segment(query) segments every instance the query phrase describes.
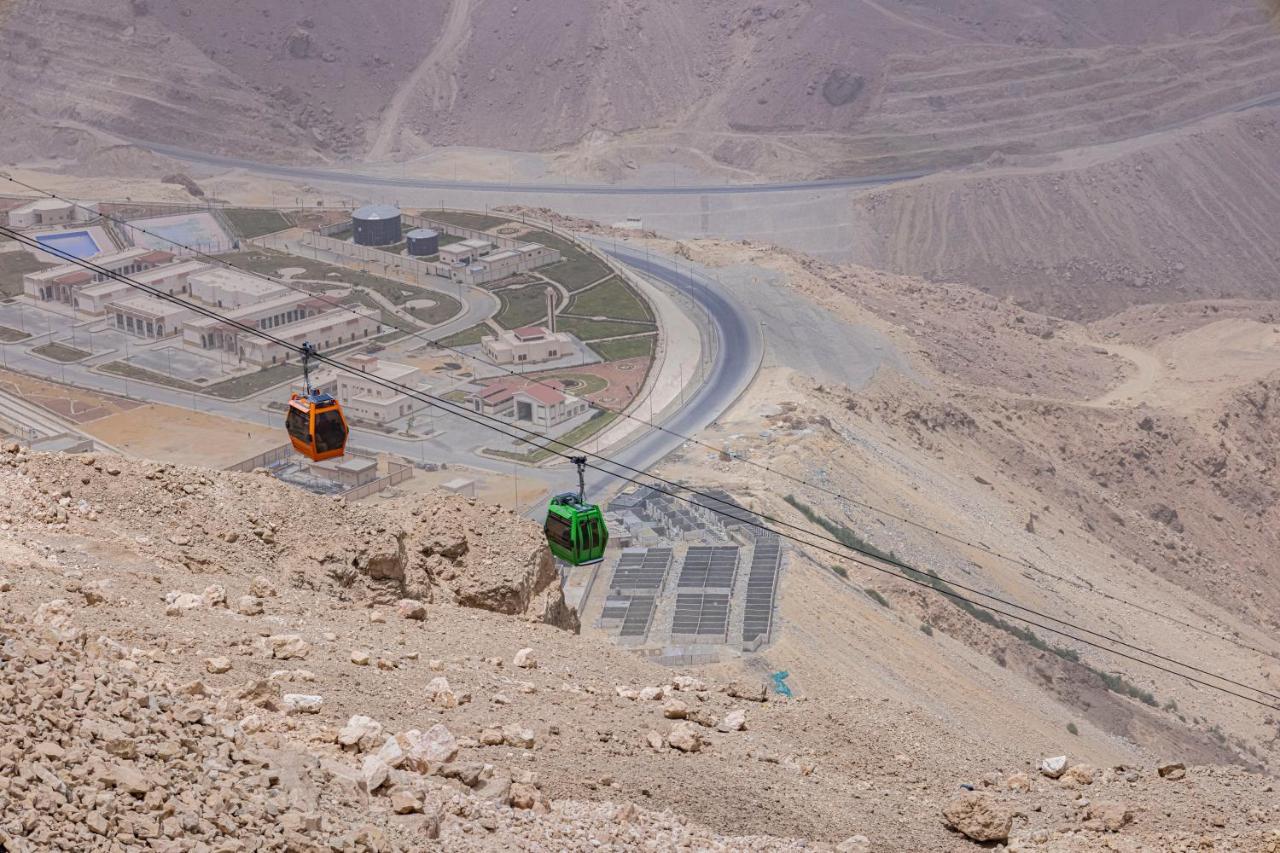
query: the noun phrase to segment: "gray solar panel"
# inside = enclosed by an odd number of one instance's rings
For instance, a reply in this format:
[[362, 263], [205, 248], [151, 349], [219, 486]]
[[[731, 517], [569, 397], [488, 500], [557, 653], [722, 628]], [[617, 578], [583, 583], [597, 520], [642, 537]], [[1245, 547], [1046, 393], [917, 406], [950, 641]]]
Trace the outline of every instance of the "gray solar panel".
[[748, 574], [746, 597], [744, 603], [743, 642], [751, 642], [761, 636], [768, 636], [770, 632], [775, 600], [777, 577], [781, 559], [781, 547], [775, 536], [757, 538]]
[[709, 637], [713, 636], [724, 637], [728, 629], [729, 595], [720, 593], [679, 593], [677, 597], [672, 627], [672, 635], [678, 634]]
[[691, 546], [686, 555], [677, 585], [682, 588], [719, 589], [727, 589], [732, 587], [736, 576], [739, 556], [739, 546]]

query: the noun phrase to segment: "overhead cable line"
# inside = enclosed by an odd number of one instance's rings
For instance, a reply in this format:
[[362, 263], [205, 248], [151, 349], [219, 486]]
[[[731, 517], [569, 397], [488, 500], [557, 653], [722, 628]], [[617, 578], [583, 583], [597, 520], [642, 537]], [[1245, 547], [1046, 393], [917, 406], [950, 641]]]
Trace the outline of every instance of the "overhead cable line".
[[[1220, 641], [1280, 661], [1280, 655], [1100, 589], [1091, 584], [1049, 571], [1024, 558], [1011, 555], [892, 511], [843, 494], [821, 484], [815, 483], [779, 468], [735, 455], [729, 450], [693, 436], [686, 435], [627, 411], [596, 405], [602, 410], [712, 451], [721, 456], [729, 456], [737, 462], [756, 468], [940, 538], [967, 547], [1075, 588]], [[120, 218], [110, 216], [52, 191], [6, 175], [5, 179], [16, 185], [83, 210], [90, 211], [113, 223], [162, 241], [207, 261], [306, 295], [331, 307], [357, 315], [354, 307], [298, 286], [288, 280], [250, 269]], [[490, 367], [534, 385], [561, 390], [548, 381], [532, 377], [426, 335], [420, 330], [399, 329], [409, 336], [461, 357]], [[688, 280], [695, 281], [691, 272]]]
[[[763, 514], [753, 513], [756, 517], [796, 530], [815, 539], [845, 549], [841, 552], [778, 530], [726, 510], [703, 504], [690, 498], [593, 463], [592, 468], [615, 478], [642, 486], [747, 525], [933, 591], [962, 602], [987, 610], [1194, 683], [1278, 711], [1280, 705], [1275, 705], [1055, 627], [936, 586], [913, 576], [920, 570]], [[579, 454], [592, 456], [610, 465], [711, 500], [740, 512], [742, 508], [718, 498], [531, 430], [517, 428], [517, 435], [509, 431], [506, 422], [466, 409], [453, 402], [383, 378], [373, 376], [331, 357], [320, 355], [315, 360], [432, 405], [458, 417], [567, 460], [569, 454], [538, 443], [538, 438]], [[302, 347], [208, 309], [52, 247], [46, 247], [22, 233], [0, 225], [0, 232], [31, 248], [37, 248], [63, 258], [76, 265], [114, 279], [159, 298], [209, 316], [289, 350], [302, 353]], [[1279, 700], [1275, 694], [1098, 632], [933, 574], [937, 580], [995, 602], [1115, 644], [1217, 680]], [[912, 573], [906, 574], [861, 560], [846, 551], [883, 562]]]

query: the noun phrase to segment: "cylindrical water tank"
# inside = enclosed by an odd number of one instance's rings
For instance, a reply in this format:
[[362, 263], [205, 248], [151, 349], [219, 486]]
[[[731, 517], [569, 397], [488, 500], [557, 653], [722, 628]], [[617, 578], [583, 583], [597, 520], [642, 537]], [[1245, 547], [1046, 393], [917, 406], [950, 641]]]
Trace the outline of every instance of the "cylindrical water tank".
[[353, 240], [357, 245], [374, 246], [383, 246], [395, 244], [401, 241], [401, 213], [397, 206], [389, 205], [368, 205], [355, 211], [352, 218]]
[[430, 229], [422, 228], [411, 231], [406, 235], [407, 243], [407, 251], [410, 256], [420, 257], [434, 255], [439, 252], [439, 235], [437, 231]]

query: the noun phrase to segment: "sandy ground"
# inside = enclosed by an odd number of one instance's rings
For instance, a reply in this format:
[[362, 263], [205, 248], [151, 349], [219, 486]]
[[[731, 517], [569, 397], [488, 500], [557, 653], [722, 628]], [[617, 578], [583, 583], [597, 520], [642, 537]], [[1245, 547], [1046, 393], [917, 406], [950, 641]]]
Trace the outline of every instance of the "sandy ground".
[[0, 370], [0, 386], [30, 402], [40, 405], [75, 423], [84, 424], [108, 415], [125, 412], [137, 406], [134, 402], [44, 381], [8, 370]]
[[221, 469], [281, 445], [288, 439], [282, 431], [243, 421], [162, 405], [148, 404], [133, 410], [109, 415], [87, 424], [85, 431], [133, 456], [158, 461], [195, 465]]

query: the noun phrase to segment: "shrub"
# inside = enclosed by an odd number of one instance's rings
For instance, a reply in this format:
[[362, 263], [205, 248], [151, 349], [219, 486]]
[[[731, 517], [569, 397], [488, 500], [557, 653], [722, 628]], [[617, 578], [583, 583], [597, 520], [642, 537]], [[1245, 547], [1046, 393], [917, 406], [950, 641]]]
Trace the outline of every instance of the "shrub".
[[932, 627], [929, 623], [921, 623], [920, 628], [921, 632], [928, 636], [932, 637], [934, 633], [934, 629]]
[[1066, 727], [1068, 732], [1073, 735], [1078, 735], [1079, 731], [1077, 727], [1073, 722], [1069, 722]]

